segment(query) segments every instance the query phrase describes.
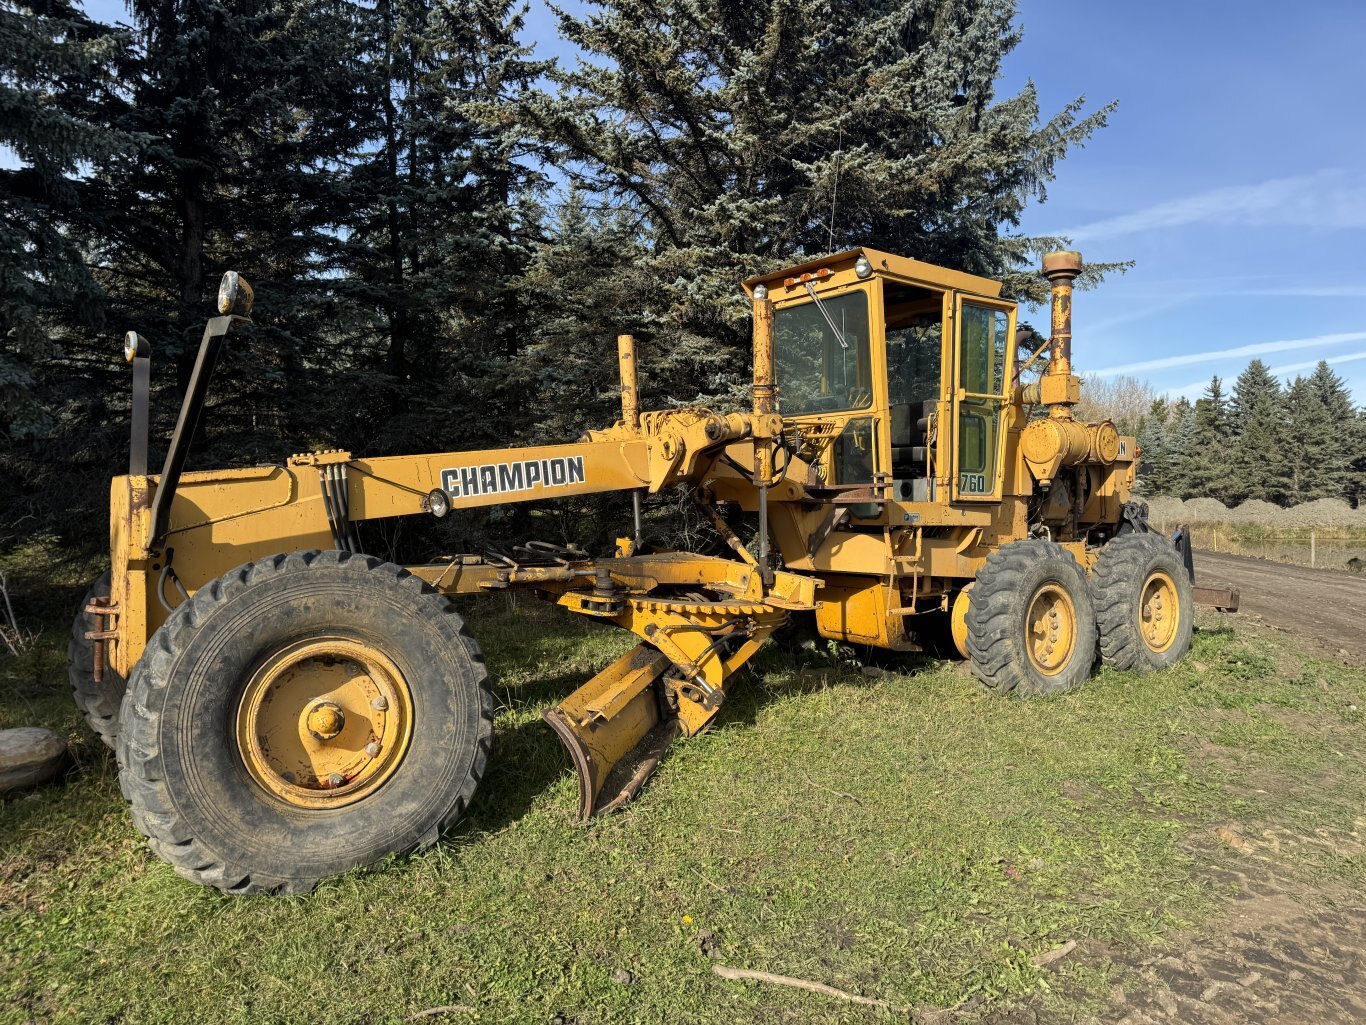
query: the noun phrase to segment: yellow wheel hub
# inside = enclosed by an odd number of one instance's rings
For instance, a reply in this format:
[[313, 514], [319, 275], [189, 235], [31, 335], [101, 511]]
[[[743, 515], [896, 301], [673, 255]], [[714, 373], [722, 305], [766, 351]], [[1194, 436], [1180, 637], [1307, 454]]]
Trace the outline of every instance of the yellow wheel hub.
[[404, 677], [393, 661], [370, 645], [353, 639], [326, 637], [297, 642], [270, 656], [250, 678], [238, 707], [235, 734], [244, 765], [254, 781], [275, 798], [297, 806], [321, 809], [337, 808], [358, 801], [375, 790], [396, 771], [405, 756], [411, 737], [413, 718], [412, 696]]
[[1035, 593], [1026, 610], [1026, 649], [1031, 663], [1042, 674], [1051, 676], [1060, 673], [1070, 662], [1075, 649], [1077, 633], [1075, 606], [1064, 588], [1054, 583], [1047, 583]]
[[1144, 582], [1140, 598], [1139, 629], [1144, 642], [1152, 652], [1164, 652], [1175, 642], [1180, 616], [1180, 601], [1175, 583], [1165, 571], [1158, 570], [1149, 575]]

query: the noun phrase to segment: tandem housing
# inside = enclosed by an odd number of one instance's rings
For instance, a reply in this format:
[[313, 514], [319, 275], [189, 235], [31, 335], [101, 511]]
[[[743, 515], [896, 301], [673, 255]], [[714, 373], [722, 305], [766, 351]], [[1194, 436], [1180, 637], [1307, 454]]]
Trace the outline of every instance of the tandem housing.
[[444, 469], [441, 474], [442, 488], [455, 498], [531, 490], [540, 487], [555, 487], [583, 483], [585, 479], [584, 457], [580, 455]]

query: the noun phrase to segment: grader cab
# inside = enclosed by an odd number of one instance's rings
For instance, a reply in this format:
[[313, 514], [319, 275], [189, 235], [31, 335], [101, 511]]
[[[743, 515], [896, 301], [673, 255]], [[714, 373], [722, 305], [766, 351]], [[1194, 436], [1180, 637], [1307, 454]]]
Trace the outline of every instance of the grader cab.
[[[753, 405], [748, 411], [639, 410], [634, 340], [618, 339], [623, 418], [568, 445], [372, 458], [337, 450], [296, 454], [277, 465], [193, 473], [183, 470], [218, 351], [250, 313], [250, 286], [226, 275], [160, 474], [147, 471], [148, 344], [130, 334], [126, 354], [135, 368], [131, 471], [111, 483], [111, 574], [93, 587], [73, 629], [71, 673], [78, 703], [118, 756], [121, 786], [152, 849], [188, 878], [235, 893], [304, 891], [324, 877], [432, 843], [463, 812], [481, 776], [492, 739], [493, 708], [481, 654], [448, 597], [516, 589], [634, 633], [640, 643], [544, 714], [579, 775], [579, 816], [599, 815], [630, 801], [675, 737], [696, 735], [718, 716], [735, 674], [792, 615], [808, 617], [822, 636], [856, 646], [915, 652], [938, 634], [949, 638], [989, 690], [1040, 695], [1080, 685], [1099, 660], [1126, 669], [1156, 669], [1181, 659], [1192, 637], [1192, 583], [1175, 547], [1147, 529], [1143, 505], [1130, 501], [1137, 449], [1108, 422], [1082, 423], [1072, 415], [1080, 387], [1071, 365], [1071, 283], [1082, 267], [1078, 253], [1053, 253], [1044, 262], [1053, 290], [1051, 337], [1023, 364], [1017, 363], [1017, 311], [995, 281], [861, 248], [746, 281], [754, 323]], [[456, 516], [470, 508], [614, 491], [635, 495], [635, 524], [609, 557], [528, 541], [504, 555], [447, 555], [400, 567], [364, 553], [356, 524], [394, 516]], [[687, 485], [729, 546], [728, 556], [651, 550], [641, 543], [641, 495]], [[1044, 374], [1025, 385], [1020, 376], [1047, 352]], [[740, 520], [754, 531], [749, 544], [734, 529]]]

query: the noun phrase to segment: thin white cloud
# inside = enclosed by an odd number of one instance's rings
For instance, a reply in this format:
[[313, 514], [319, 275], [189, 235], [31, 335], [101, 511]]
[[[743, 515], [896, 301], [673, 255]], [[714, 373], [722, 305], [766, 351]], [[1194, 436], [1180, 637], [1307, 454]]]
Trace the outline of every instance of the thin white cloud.
[[1342, 298], [1366, 298], [1366, 285], [1335, 285], [1333, 286], [1309, 286], [1247, 291], [1227, 294], [1242, 296], [1306, 297]]
[[1254, 357], [1277, 352], [1294, 351], [1323, 346], [1366, 340], [1366, 331], [1334, 333], [1304, 338], [1250, 344], [1221, 349], [1190, 353], [1182, 353], [1170, 356], [1107, 367], [1091, 372], [1093, 376], [1104, 377], [1177, 367], [1242, 357]]
[[1321, 360], [1312, 360], [1270, 368], [1270, 373], [1276, 376], [1284, 376], [1301, 371], [1315, 368], [1319, 362], [1325, 362], [1331, 365], [1362, 360], [1366, 358], [1366, 352], [1354, 353], [1325, 358]]
[[1231, 298], [1342, 298], [1353, 299], [1366, 298], [1366, 284], [1343, 284], [1339, 285], [1294, 285], [1274, 287], [1217, 287], [1187, 290], [1174, 286], [1153, 285], [1123, 292], [1121, 301], [1130, 303], [1130, 309], [1093, 322], [1081, 321], [1077, 322], [1089, 333], [1099, 334], [1130, 323], [1148, 320], [1185, 305]]
[[[1316, 367], [1321, 360], [1331, 365], [1366, 360], [1366, 351], [1325, 358], [1273, 367], [1268, 370], [1274, 376], [1283, 377]], [[1183, 397], [1193, 400], [1203, 395], [1209, 383], [1207, 379], [1165, 389], [1162, 394], [1169, 400], [1175, 400]]]
[[1366, 185], [1357, 177], [1336, 168], [1308, 175], [1272, 179], [1260, 183], [1220, 187], [1155, 204], [1137, 210], [1054, 232], [1075, 242], [1114, 237], [1198, 223], [1245, 227], [1290, 227], [1328, 229], [1366, 229]]

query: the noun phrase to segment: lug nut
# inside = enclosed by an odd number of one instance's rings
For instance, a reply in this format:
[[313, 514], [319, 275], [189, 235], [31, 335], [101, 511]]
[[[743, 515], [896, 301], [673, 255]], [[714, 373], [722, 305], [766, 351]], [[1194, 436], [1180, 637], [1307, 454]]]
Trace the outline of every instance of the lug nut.
[[345, 782], [345, 777], [339, 773], [331, 773], [328, 778], [328, 784], [332, 787], [341, 787]]
[[380, 711], [388, 710], [388, 701], [382, 694], [373, 698], [370, 702], [370, 706], [373, 710]]
[[378, 741], [374, 741], [366, 746], [365, 751], [368, 756], [372, 758], [376, 757], [380, 754], [381, 746]]

